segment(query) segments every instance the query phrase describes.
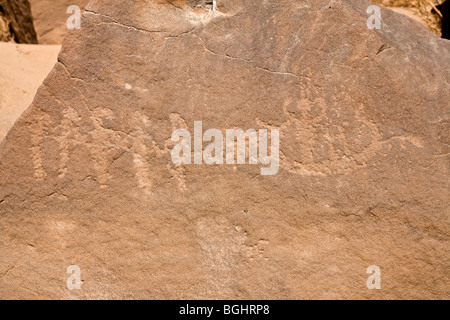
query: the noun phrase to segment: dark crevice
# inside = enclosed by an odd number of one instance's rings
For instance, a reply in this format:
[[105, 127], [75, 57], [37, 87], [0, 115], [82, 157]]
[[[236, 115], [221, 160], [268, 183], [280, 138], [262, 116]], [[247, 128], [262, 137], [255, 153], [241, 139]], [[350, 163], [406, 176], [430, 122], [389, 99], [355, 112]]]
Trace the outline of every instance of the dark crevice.
[[12, 39], [16, 42], [18, 42], [15, 35], [15, 31], [11, 23], [10, 22], [8, 26], [9, 28], [9, 32], [11, 36]]
[[29, 4], [28, 0], [20, 0], [10, 1], [0, 0], [1, 5], [0, 8], [0, 17], [4, 17], [3, 20], [7, 22], [7, 24], [3, 23], [3, 33], [9, 33], [16, 43], [37, 44], [37, 36], [34, 27], [30, 4]]
[[212, 9], [213, 7], [213, 1], [199, 0], [189, 0], [188, 4], [189, 2], [190, 7], [194, 8], [198, 8], [200, 7], [206, 9]]
[[445, 2], [437, 6], [437, 8], [440, 12], [442, 15], [442, 38], [449, 39], [450, 39], [450, 0], [446, 0]]
[[385, 44], [383, 44], [378, 50], [376, 54], [377, 55], [386, 50], [391, 48], [391, 47]]

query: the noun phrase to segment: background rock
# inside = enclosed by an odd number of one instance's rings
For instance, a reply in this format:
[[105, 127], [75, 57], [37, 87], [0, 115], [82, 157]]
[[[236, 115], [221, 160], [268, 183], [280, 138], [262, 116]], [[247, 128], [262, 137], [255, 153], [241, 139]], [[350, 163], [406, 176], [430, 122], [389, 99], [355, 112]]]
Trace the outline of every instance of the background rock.
[[441, 13], [443, 15], [442, 22], [442, 36], [447, 39], [450, 39], [450, 1], [446, 0], [445, 2], [438, 6], [437, 7], [437, 8]]
[[67, 31], [67, 19], [71, 16], [67, 12], [67, 8], [72, 5], [76, 5], [80, 7], [82, 12], [89, 0], [60, 0], [56, 1], [52, 0], [30, 0], [34, 22], [35, 27], [38, 35], [39, 43], [46, 44], [61, 44], [64, 37]]
[[[449, 298], [449, 135], [448, 119], [450, 95], [449, 77], [450, 43], [430, 33], [419, 23], [384, 8], [382, 29], [370, 30], [366, 27], [368, 2], [359, 0], [311, 1], [218, 1], [217, 12], [192, 7], [187, 1], [91, 1], [79, 30], [69, 31], [57, 64], [42, 86], [33, 103], [12, 128], [0, 148], [0, 296], [11, 298], [193, 298], [208, 299], [227, 298], [350, 299]], [[204, 128], [280, 129], [280, 170], [277, 176], [260, 176], [258, 166], [174, 166], [170, 158], [171, 134], [178, 127], [192, 129], [195, 120], [202, 120]], [[80, 266], [83, 284], [81, 290], [68, 291], [66, 268], [71, 265]], [[373, 264], [382, 268], [382, 290], [367, 290], [367, 268]]]
[[373, 0], [370, 2], [388, 7], [395, 11], [406, 15], [424, 24], [427, 28], [440, 36], [442, 35], [441, 20], [442, 20], [438, 13], [433, 9], [446, 1], [444, 0]]
[[26, 43], [33, 44], [37, 43], [37, 39], [33, 24], [30, 7], [28, 0], [0, 0], [0, 41], [9, 41], [13, 40], [18, 43]]

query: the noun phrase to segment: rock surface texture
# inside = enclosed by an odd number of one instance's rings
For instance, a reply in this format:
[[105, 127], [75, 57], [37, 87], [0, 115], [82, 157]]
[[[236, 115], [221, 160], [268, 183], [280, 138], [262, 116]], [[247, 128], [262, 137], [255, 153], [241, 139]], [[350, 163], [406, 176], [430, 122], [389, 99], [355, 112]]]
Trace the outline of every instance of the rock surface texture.
[[0, 0], [0, 41], [13, 41], [20, 43], [37, 44], [37, 38], [33, 23], [30, 7], [30, 4], [28, 0]]
[[[198, 7], [196, 1], [115, 1], [93, 0], [86, 8], [81, 29], [68, 32], [57, 64], [39, 90], [32, 105], [15, 124], [0, 147], [0, 298], [72, 299], [83, 298], [228, 298], [349, 299], [450, 298], [449, 225], [449, 159], [450, 43], [429, 32], [422, 24], [383, 8], [381, 29], [369, 30], [366, 25], [369, 2], [358, 0], [295, 1], [219, 0], [215, 12], [208, 4]], [[256, 165], [174, 165], [170, 159], [172, 131], [186, 127], [191, 133], [194, 121], [203, 120], [203, 129], [280, 129], [280, 169], [276, 176], [262, 176]], [[381, 268], [381, 290], [368, 290], [366, 269], [373, 264]], [[73, 264], [81, 269], [81, 290], [68, 290], [66, 269]]]

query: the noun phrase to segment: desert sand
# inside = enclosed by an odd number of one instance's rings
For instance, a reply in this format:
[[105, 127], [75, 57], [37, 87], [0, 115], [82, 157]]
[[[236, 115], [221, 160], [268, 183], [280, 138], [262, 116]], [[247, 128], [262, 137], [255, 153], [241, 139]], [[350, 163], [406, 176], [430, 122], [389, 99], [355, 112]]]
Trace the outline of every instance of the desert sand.
[[0, 69], [0, 141], [4, 138], [9, 129], [20, 115], [32, 102], [38, 88], [53, 67], [57, 60], [57, 56], [61, 47], [60, 45], [29, 45], [0, 42], [0, 61], [2, 61], [2, 66]]

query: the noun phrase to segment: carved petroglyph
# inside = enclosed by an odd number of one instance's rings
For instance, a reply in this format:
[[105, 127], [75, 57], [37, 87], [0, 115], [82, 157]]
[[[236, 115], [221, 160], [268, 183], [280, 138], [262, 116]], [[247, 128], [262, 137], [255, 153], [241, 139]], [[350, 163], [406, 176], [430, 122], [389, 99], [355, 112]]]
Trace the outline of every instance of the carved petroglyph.
[[35, 122], [30, 126], [31, 138], [31, 157], [33, 162], [34, 174], [35, 178], [39, 180], [43, 180], [46, 176], [46, 172], [44, 170], [42, 160], [43, 153], [42, 148], [43, 135], [50, 121], [50, 117], [46, 114], [42, 112]]
[[[333, 174], [349, 174], [354, 170], [366, 166], [369, 160], [385, 143], [389, 143], [393, 138], [402, 142], [409, 141], [414, 147], [421, 148], [423, 144], [420, 138], [409, 135], [394, 137], [389, 140], [383, 140], [377, 125], [365, 116], [364, 111], [365, 106], [361, 105], [356, 109], [348, 109], [347, 105], [355, 105], [348, 96], [344, 96], [338, 103], [335, 99], [333, 106], [328, 106], [323, 98], [317, 98], [313, 101], [305, 99], [298, 101], [290, 99], [285, 102], [282, 109], [286, 119], [281, 125], [271, 125], [260, 119], [256, 119], [258, 125], [267, 128], [280, 130], [280, 167], [292, 173], [307, 176], [323, 176]], [[282, 146], [295, 146], [296, 154], [290, 153], [291, 149]]]
[[[34, 168], [34, 174], [37, 179], [44, 179], [47, 174], [42, 165], [42, 140], [45, 131], [55, 131], [59, 149], [59, 165], [57, 169], [59, 179], [65, 178], [67, 172], [72, 150], [77, 146], [88, 146], [92, 159], [95, 175], [94, 180], [98, 182], [101, 188], [106, 188], [111, 178], [110, 169], [111, 164], [124, 153], [131, 153], [133, 170], [138, 188], [142, 190], [144, 194], [149, 195], [153, 193], [153, 184], [151, 176], [157, 176], [161, 174], [152, 169], [149, 161], [151, 157], [169, 157], [171, 142], [169, 138], [161, 148], [148, 132], [148, 129], [152, 128], [153, 124], [146, 115], [139, 111], [133, 112], [126, 120], [131, 128], [129, 132], [112, 129], [105, 126], [108, 121], [115, 120], [116, 116], [112, 110], [105, 106], [100, 106], [90, 109], [87, 104], [81, 91], [77, 89], [80, 103], [75, 107], [69, 106], [55, 97], [55, 101], [61, 106], [62, 120], [54, 128], [48, 115], [43, 112], [32, 128], [32, 143], [31, 152]], [[176, 168], [168, 164], [167, 169], [175, 178], [180, 189], [185, 189], [184, 173], [182, 168]], [[94, 128], [86, 132], [79, 129], [88, 123]], [[181, 123], [179, 118], [171, 116], [170, 121], [173, 125]], [[80, 113], [88, 114], [83, 118]]]

